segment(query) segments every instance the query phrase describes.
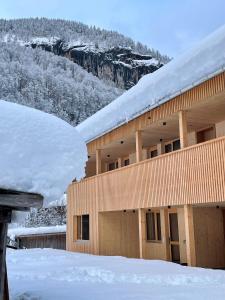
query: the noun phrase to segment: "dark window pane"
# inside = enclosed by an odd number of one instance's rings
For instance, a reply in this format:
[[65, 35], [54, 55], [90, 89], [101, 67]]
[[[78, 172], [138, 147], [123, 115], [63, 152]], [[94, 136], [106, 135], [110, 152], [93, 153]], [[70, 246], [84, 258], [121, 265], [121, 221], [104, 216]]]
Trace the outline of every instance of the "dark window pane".
[[180, 140], [177, 140], [173, 142], [173, 151], [179, 150], [180, 148]]
[[147, 236], [147, 240], [156, 240], [155, 229], [155, 222], [154, 213], [148, 213], [146, 214]]
[[171, 250], [172, 260], [173, 262], [180, 263], [180, 252], [179, 245], [171, 245]]
[[82, 218], [82, 240], [89, 240], [89, 215], [83, 215]]
[[161, 224], [160, 213], [158, 213], [156, 214], [157, 222], [157, 232], [158, 240], [161, 241]]
[[169, 214], [170, 228], [170, 237], [171, 241], [179, 241], [179, 237], [178, 224], [178, 220], [177, 213], [171, 213]]
[[166, 146], [165, 144], [165, 153], [173, 152], [172, 151], [172, 145], [171, 144], [167, 144]]
[[152, 152], [151, 150], [150, 157], [152, 158], [157, 156], [158, 155], [157, 150], [153, 150]]
[[81, 238], [81, 216], [77, 216], [76, 218], [77, 226], [77, 239], [80, 240], [81, 240], [82, 236]]
[[129, 159], [125, 159], [124, 162], [124, 166], [128, 166], [129, 164]]
[[113, 162], [114, 163], [109, 163], [108, 166], [108, 171], [114, 170], [115, 168], [115, 163]]
[[118, 161], [116, 161], [115, 166], [116, 170], [118, 167]]

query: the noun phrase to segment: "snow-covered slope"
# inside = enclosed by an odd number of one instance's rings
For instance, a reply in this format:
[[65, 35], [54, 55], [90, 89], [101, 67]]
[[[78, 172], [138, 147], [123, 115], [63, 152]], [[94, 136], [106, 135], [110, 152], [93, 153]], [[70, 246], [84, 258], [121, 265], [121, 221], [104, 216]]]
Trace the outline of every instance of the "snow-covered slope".
[[45, 198], [45, 200], [51, 201], [60, 198], [64, 193], [69, 183], [75, 178], [82, 178], [84, 175], [84, 170], [87, 154], [85, 143], [79, 135], [74, 127], [52, 115], [24, 106], [0, 100], [0, 169], [1, 187], [23, 191], [41, 193]]
[[215, 75], [216, 74], [225, 71], [225, 26], [223, 26], [203, 40], [191, 50], [170, 62], [158, 70], [151, 74], [145, 75], [138, 83], [138, 84], [126, 92], [107, 106], [77, 126], [77, 130], [83, 135], [86, 141], [90, 141], [99, 136], [131, 120], [144, 112], [149, 110], [169, 100], [184, 91], [189, 89]]
[[55, 115], [65, 120], [71, 124], [76, 125], [109, 103], [117, 97], [121, 95], [122, 91], [100, 80], [96, 77], [82, 69], [81, 67], [67, 59], [39, 49], [27, 48], [16, 43], [3, 43], [0, 43], [0, 99], [3, 99], [36, 108]]

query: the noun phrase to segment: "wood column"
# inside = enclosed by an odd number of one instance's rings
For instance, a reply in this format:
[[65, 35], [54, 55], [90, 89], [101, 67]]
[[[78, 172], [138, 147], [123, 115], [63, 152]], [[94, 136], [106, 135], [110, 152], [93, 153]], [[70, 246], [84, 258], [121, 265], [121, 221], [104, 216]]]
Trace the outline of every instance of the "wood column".
[[187, 260], [188, 267], [189, 266], [196, 266], [196, 256], [195, 243], [194, 228], [193, 213], [193, 209], [192, 205], [191, 205], [187, 204], [189, 205], [184, 205], [184, 216], [185, 226], [186, 242]]
[[9, 299], [8, 286], [7, 274], [6, 261], [6, 253], [7, 235], [8, 223], [11, 222], [11, 210], [4, 207], [0, 206], [0, 299], [8, 300]]
[[145, 226], [144, 211], [142, 209], [138, 209], [138, 219], [139, 235], [139, 258], [143, 259], [143, 244], [145, 233]]
[[157, 154], [160, 155], [165, 153], [165, 143], [163, 142], [161, 142], [157, 144]]
[[142, 159], [142, 145], [143, 147], [142, 138], [142, 133], [139, 129], [137, 132], [136, 130], [136, 162], [140, 162]]
[[97, 149], [96, 152], [96, 173], [97, 175], [101, 173], [102, 169], [101, 153], [101, 149]]
[[179, 128], [180, 138], [180, 142], [181, 148], [184, 148], [188, 146], [188, 138], [187, 121], [187, 115], [186, 111], [179, 111]]
[[166, 208], [164, 209], [160, 209], [160, 212], [162, 220], [162, 225], [163, 223], [162, 230], [162, 234], [163, 242], [165, 246], [166, 258], [167, 261], [171, 261], [170, 247], [169, 238], [169, 222], [168, 209]]
[[123, 166], [122, 163], [122, 158], [118, 158], [118, 168], [121, 168]]

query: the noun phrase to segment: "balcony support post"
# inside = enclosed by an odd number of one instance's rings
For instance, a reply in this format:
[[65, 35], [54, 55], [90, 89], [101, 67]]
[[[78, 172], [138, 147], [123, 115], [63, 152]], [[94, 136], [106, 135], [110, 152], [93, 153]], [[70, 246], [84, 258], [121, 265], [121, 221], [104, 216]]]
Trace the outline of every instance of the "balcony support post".
[[161, 142], [157, 144], [157, 154], [160, 155], [165, 153], [165, 143], [163, 142]]
[[145, 233], [145, 223], [144, 214], [145, 216], [144, 210], [140, 208], [139, 210], [138, 208], [138, 222], [139, 238], [139, 258], [143, 259], [143, 244]]
[[101, 149], [96, 149], [96, 173], [97, 175], [101, 173], [102, 169], [101, 153]]
[[162, 236], [163, 242], [165, 245], [166, 259], [167, 261], [171, 261], [170, 247], [169, 236], [169, 220], [168, 209], [166, 208], [162, 208], [164, 209], [160, 209], [160, 212], [162, 220]]
[[118, 168], [121, 168], [122, 166], [122, 158], [120, 156], [118, 159]]
[[188, 267], [189, 266], [196, 266], [196, 254], [195, 243], [194, 228], [193, 213], [193, 209], [192, 205], [188, 204], [186, 205], [184, 205], [184, 216], [185, 226], [186, 242], [187, 260]]
[[179, 111], [179, 128], [180, 138], [180, 142], [181, 148], [184, 148], [188, 146], [188, 138], [187, 121], [187, 115], [186, 111]]
[[142, 145], [143, 147], [142, 138], [142, 132], [139, 130], [137, 130], [136, 133], [136, 162], [140, 162], [142, 159]]

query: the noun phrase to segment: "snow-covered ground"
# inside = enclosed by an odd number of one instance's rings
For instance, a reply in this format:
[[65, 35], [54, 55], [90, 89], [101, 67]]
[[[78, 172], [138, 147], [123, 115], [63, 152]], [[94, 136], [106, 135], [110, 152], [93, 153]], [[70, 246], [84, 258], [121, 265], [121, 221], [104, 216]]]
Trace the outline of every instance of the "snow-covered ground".
[[74, 253], [59, 250], [45, 249], [33, 249], [29, 250], [8, 250], [7, 255], [8, 270], [10, 291], [12, 299], [23, 300], [27, 299], [68, 300], [72, 299], [81, 300], [140, 300], [150, 299], [183, 300], [200, 300], [225, 299], [225, 271], [185, 267], [175, 264], [167, 262], [130, 259], [119, 257], [105, 257]]

